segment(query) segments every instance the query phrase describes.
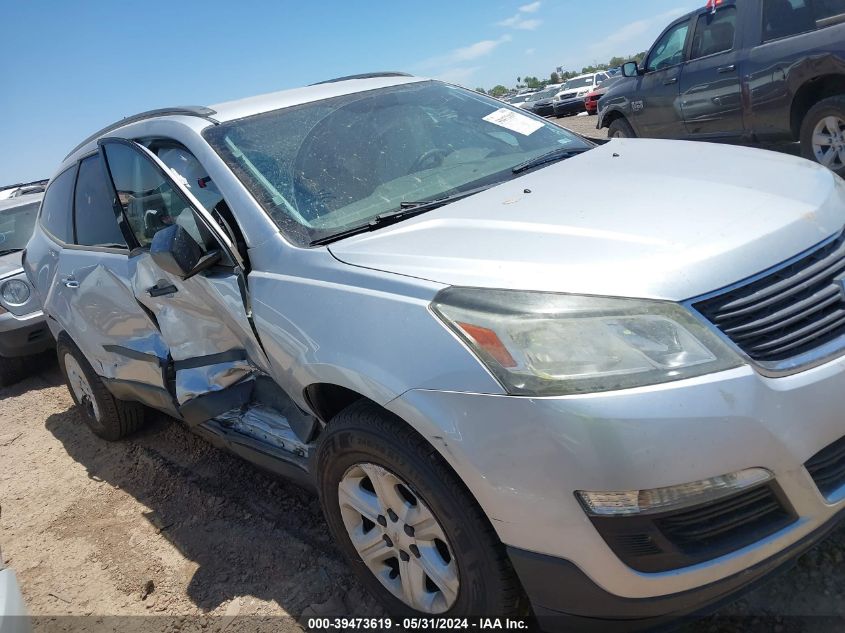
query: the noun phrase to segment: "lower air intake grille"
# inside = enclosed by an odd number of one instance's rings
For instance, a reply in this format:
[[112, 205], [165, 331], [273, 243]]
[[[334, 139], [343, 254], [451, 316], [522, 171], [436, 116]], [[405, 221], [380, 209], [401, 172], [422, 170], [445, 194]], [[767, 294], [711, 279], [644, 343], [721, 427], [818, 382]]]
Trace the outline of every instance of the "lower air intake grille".
[[609, 546], [622, 561], [635, 570], [652, 573], [682, 568], [719, 557], [752, 544], [782, 529], [798, 518], [776, 483], [768, 483], [706, 504], [657, 514], [618, 516], [591, 516], [591, 521]]
[[819, 452], [806, 462], [805, 466], [822, 494], [827, 498], [838, 489], [845, 485], [845, 436]]

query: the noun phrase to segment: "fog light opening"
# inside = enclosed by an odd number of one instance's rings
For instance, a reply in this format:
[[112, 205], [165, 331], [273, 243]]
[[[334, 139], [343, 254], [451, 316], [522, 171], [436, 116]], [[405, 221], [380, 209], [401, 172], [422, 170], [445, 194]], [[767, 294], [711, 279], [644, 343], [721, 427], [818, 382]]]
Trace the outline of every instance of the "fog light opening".
[[762, 468], [752, 468], [707, 479], [663, 488], [608, 492], [576, 491], [576, 495], [587, 513], [594, 516], [623, 516], [649, 514], [669, 511], [711, 502], [772, 480], [774, 476], [769, 470]]

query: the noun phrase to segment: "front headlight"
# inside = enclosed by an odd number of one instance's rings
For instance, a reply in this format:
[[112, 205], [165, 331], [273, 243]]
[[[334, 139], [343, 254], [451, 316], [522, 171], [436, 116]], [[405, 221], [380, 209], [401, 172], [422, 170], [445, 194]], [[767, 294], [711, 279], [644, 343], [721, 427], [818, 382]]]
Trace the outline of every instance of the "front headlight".
[[16, 279], [5, 281], [0, 287], [0, 295], [6, 304], [12, 306], [19, 306], [25, 304], [29, 299], [31, 294], [29, 285], [24, 281]]
[[448, 288], [437, 294], [431, 308], [479, 357], [510, 394], [521, 395], [552, 396], [617, 390], [679, 380], [740, 366], [744, 363], [732, 350], [681, 306], [673, 302], [470, 288]]

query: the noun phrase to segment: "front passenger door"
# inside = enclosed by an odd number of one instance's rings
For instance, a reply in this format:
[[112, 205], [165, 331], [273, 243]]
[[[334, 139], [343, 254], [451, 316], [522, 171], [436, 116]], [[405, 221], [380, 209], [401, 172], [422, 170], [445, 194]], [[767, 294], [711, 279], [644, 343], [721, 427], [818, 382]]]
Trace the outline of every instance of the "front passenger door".
[[631, 104], [634, 126], [639, 136], [657, 138], [683, 138], [685, 134], [682, 114], [679, 102], [681, 69], [685, 58], [686, 44], [690, 24], [688, 19], [669, 27], [658, 40], [647, 57], [645, 63], [645, 72], [638, 80], [639, 85]]
[[[135, 243], [129, 258], [129, 277], [136, 299], [153, 314], [172, 359], [172, 388], [182, 416], [187, 422], [197, 424], [247, 402], [251, 394], [253, 375], [256, 369], [266, 369], [268, 362], [253, 329], [243, 266], [232, 242], [213, 218], [187, 190], [172, 179], [163, 163], [143, 145], [123, 139], [105, 139], [100, 142], [125, 220], [131, 229]], [[203, 256], [215, 259], [215, 264], [187, 277], [169, 272], [156, 263], [150, 249], [159, 231], [178, 226], [199, 246]]]

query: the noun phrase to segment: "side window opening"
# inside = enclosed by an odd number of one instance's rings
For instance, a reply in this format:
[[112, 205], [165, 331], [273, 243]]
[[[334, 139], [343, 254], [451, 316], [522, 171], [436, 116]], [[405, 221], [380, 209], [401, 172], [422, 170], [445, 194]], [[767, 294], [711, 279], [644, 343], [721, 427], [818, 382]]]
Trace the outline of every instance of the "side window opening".
[[695, 59], [730, 51], [734, 48], [736, 28], [736, 7], [730, 6], [719, 10], [714, 14], [710, 13], [700, 16], [697, 22], [691, 50], [690, 59]]
[[126, 248], [126, 242], [118, 224], [115, 214], [113, 198], [99, 153], [82, 160], [79, 165], [74, 198], [74, 218], [76, 233], [76, 243], [85, 246], [96, 246]]
[[76, 172], [75, 165], [57, 176], [51, 181], [46, 191], [42, 204], [40, 219], [41, 224], [49, 234], [65, 243], [73, 243], [72, 202]]
[[170, 171], [172, 177], [186, 187], [211, 215], [237, 248], [243, 260], [247, 261], [245, 240], [232, 212], [224, 197], [201, 163], [189, 150], [180, 144], [169, 140], [152, 142], [149, 148]]

